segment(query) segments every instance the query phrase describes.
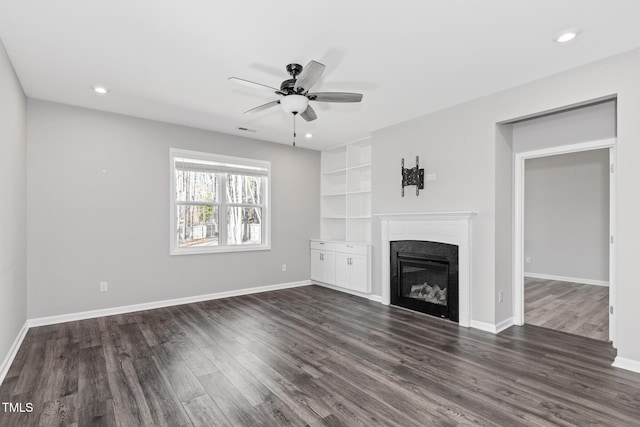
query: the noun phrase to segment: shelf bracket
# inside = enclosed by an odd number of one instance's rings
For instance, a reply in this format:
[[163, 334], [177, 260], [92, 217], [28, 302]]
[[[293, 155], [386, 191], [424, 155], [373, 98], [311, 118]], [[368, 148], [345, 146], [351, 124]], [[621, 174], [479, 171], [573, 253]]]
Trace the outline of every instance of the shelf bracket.
[[401, 193], [404, 198], [404, 186], [416, 185], [416, 196], [420, 195], [419, 194], [419, 190], [424, 188], [424, 169], [419, 169], [419, 156], [416, 156], [416, 166], [413, 168], [404, 168], [404, 158], [402, 158], [401, 163], [402, 184], [402, 188]]

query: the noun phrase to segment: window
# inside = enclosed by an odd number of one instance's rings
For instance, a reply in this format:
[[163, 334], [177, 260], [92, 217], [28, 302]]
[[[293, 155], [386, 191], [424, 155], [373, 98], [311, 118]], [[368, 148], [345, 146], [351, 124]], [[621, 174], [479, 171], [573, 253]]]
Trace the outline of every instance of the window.
[[270, 223], [268, 204], [270, 168], [270, 162], [175, 149], [171, 149], [171, 255], [184, 254], [260, 250], [270, 249], [269, 233]]

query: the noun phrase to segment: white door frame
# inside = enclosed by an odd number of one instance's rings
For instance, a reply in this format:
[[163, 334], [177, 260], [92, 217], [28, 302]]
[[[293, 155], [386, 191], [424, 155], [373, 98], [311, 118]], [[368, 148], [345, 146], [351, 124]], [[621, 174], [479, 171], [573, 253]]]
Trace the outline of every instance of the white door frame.
[[609, 336], [615, 347], [616, 337], [616, 260], [615, 241], [616, 225], [615, 221], [616, 215], [615, 171], [615, 152], [616, 138], [607, 139], [569, 145], [553, 147], [514, 154], [514, 290], [514, 325], [524, 325], [524, 269], [523, 264], [524, 258], [524, 208], [525, 160], [535, 158], [606, 148], [610, 149], [610, 198], [609, 202], [610, 218], [609, 285], [609, 304], [613, 312], [610, 311]]

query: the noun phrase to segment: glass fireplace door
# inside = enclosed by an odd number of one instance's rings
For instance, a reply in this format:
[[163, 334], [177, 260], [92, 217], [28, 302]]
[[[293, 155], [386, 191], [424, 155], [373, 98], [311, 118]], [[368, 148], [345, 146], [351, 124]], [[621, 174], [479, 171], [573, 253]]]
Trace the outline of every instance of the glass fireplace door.
[[448, 267], [448, 263], [428, 260], [411, 260], [399, 259], [399, 297], [413, 299], [443, 306], [447, 306], [447, 283], [449, 275]]

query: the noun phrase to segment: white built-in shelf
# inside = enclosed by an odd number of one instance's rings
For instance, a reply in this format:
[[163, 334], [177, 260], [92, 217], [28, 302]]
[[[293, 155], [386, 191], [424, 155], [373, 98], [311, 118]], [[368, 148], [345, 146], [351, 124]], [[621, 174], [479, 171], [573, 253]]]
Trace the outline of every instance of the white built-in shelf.
[[365, 168], [370, 168], [371, 164], [372, 163], [363, 163], [365, 164], [360, 164], [353, 166], [337, 169], [330, 170], [322, 173], [324, 175], [336, 175], [344, 173], [351, 170], [355, 170]]
[[339, 168], [341, 169], [336, 169], [325, 172], [323, 172], [323, 175], [335, 175], [345, 173], [347, 170], [347, 168]]
[[322, 197], [337, 197], [351, 195], [364, 194], [362, 195], [371, 193], [371, 189], [367, 189], [365, 190], [350, 191], [344, 192], [340, 192], [332, 193], [322, 194]]
[[371, 238], [371, 146], [370, 139], [365, 139], [322, 152], [321, 179], [321, 238], [328, 240], [369, 242]]
[[346, 168], [346, 170], [352, 170], [364, 168], [369, 168], [371, 167], [371, 163], [362, 163], [364, 164], [360, 164], [352, 166]]

